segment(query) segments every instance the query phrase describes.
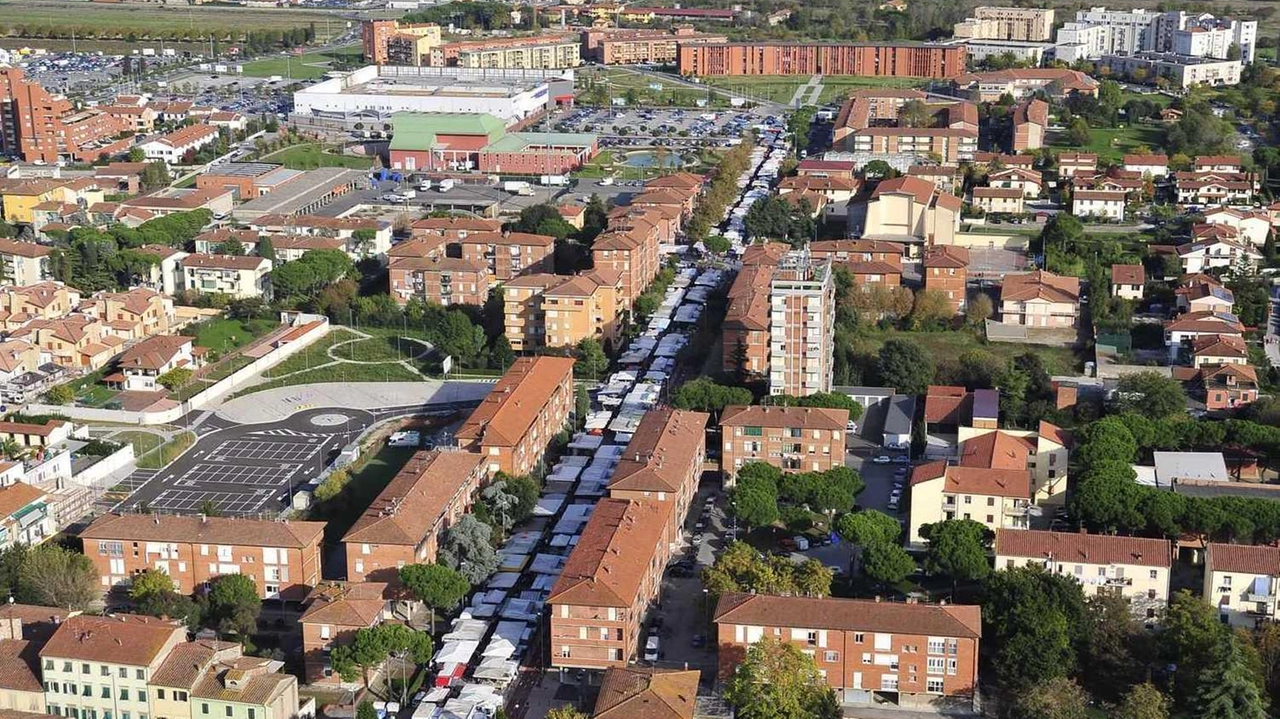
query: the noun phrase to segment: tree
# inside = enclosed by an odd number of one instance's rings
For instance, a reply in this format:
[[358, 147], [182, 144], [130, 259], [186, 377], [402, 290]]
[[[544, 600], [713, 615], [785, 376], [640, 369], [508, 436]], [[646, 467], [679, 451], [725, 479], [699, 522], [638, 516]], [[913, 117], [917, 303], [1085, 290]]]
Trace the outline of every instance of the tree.
[[898, 121], [900, 126], [911, 128], [926, 128], [931, 127], [934, 121], [934, 113], [923, 100], [913, 99], [903, 103], [898, 112]]
[[1091, 133], [1088, 121], [1081, 117], [1076, 117], [1072, 121], [1068, 129], [1068, 136], [1072, 144], [1076, 146], [1083, 147], [1089, 145], [1091, 138]]
[[[740, 472], [735, 486], [732, 491], [731, 502], [735, 517], [749, 527], [753, 526], [758, 527], [772, 525], [779, 517], [778, 501], [778, 492], [776, 483], [753, 477], [749, 474], [745, 476]], [[752, 465], [748, 464], [743, 469]]]
[[743, 719], [835, 719], [841, 715], [834, 693], [819, 674], [814, 660], [793, 644], [766, 637], [750, 646], [724, 691], [725, 698], [737, 711], [737, 715]]
[[716, 254], [723, 254], [729, 251], [731, 247], [730, 241], [720, 235], [709, 235], [703, 242], [707, 251]]
[[455, 570], [440, 564], [409, 564], [399, 569], [399, 577], [404, 586], [408, 588], [417, 599], [431, 608], [431, 627], [434, 634], [434, 621], [436, 610], [451, 611], [457, 607], [465, 597], [471, 586], [465, 577]]
[[578, 343], [575, 350], [576, 361], [574, 365], [575, 374], [579, 376], [597, 380], [608, 370], [609, 360], [598, 341], [592, 338], [585, 338]]
[[1152, 419], [1161, 419], [1185, 413], [1187, 409], [1187, 397], [1181, 383], [1174, 379], [1155, 372], [1145, 371], [1122, 376], [1117, 386], [1115, 404], [1118, 412], [1133, 411]]
[[276, 259], [276, 255], [273, 243], [269, 236], [263, 236], [258, 242], [256, 248], [256, 254], [265, 259], [270, 260], [274, 263]]
[[859, 512], [841, 515], [835, 522], [836, 531], [845, 540], [865, 547], [876, 544], [889, 544], [896, 543], [902, 531], [902, 526], [896, 518], [875, 510], [864, 510]]
[[429, 662], [434, 649], [430, 634], [414, 630], [406, 625], [395, 623], [384, 623], [372, 627], [362, 628], [356, 632], [350, 644], [334, 647], [330, 654], [332, 668], [347, 681], [355, 681], [358, 676], [362, 677], [367, 690], [369, 670], [379, 666], [393, 655], [407, 659], [418, 665]]
[[261, 610], [261, 599], [255, 582], [248, 577], [240, 574], [222, 575], [213, 580], [207, 597], [208, 603], [208, 618], [220, 632], [229, 634], [234, 633], [246, 639], [256, 631], [258, 616]]
[[130, 598], [136, 602], [151, 596], [174, 592], [176, 585], [172, 578], [165, 572], [154, 569], [148, 569], [132, 577], [129, 593]]
[[1022, 694], [1017, 700], [1014, 715], [1024, 719], [1088, 719], [1088, 698], [1083, 689], [1073, 681], [1065, 677], [1054, 677], [1032, 687]]
[[1144, 630], [1134, 618], [1129, 600], [1116, 593], [1100, 592], [1087, 599], [1087, 625], [1086, 648], [1081, 652], [1083, 680], [1092, 694], [1108, 702], [1114, 702], [1120, 699], [1126, 690], [1142, 678], [1140, 673], [1144, 663], [1134, 656], [1134, 647], [1145, 644]]
[[918, 330], [940, 327], [955, 315], [949, 299], [940, 291], [926, 289], [916, 293], [911, 317], [913, 329]]
[[44, 606], [54, 606], [66, 609], [83, 611], [91, 602], [100, 598], [102, 593], [99, 576], [91, 560], [84, 555], [53, 544], [44, 544], [30, 550], [25, 554], [19, 571], [21, 592], [24, 600]]
[[984, 578], [991, 570], [987, 557], [987, 551], [994, 537], [993, 533], [983, 525], [973, 520], [961, 519], [923, 525], [919, 534], [929, 542], [925, 562], [926, 571], [945, 575], [953, 580], [973, 581]]
[[194, 371], [184, 367], [177, 367], [157, 377], [156, 382], [170, 391], [174, 391], [188, 384], [194, 376]]
[[1191, 704], [1197, 719], [1266, 719], [1265, 703], [1248, 665], [1239, 639], [1231, 636], [1221, 646], [1213, 662], [1200, 675], [1198, 683], [1199, 687]]
[[498, 567], [498, 558], [492, 544], [492, 528], [479, 521], [472, 513], [464, 516], [446, 532], [439, 554], [439, 562], [458, 571], [473, 585], [482, 583]]
[[1085, 607], [1081, 586], [1073, 577], [1051, 574], [1041, 567], [1029, 566], [991, 573], [986, 582], [982, 608], [984, 642], [992, 647], [994, 678], [1004, 697], [1015, 697], [1022, 691], [1056, 677], [1067, 676], [1075, 667], [1078, 643], [1082, 641], [1085, 633]]
[[881, 347], [878, 357], [878, 369], [881, 382], [904, 394], [923, 395], [934, 376], [935, 368], [932, 358], [917, 344], [908, 340], [894, 338], [889, 340]]
[[566, 705], [566, 706], [555, 708], [548, 711], [546, 715], [546, 719], [591, 719], [588, 715], [573, 707]]
[[1150, 682], [1134, 685], [1113, 713], [1114, 719], [1169, 719], [1169, 702], [1163, 693]]
[[558, 240], [563, 240], [576, 232], [575, 228], [564, 219], [558, 208], [549, 203], [541, 203], [524, 208], [521, 212], [516, 222], [509, 228], [514, 231], [554, 237]]
[[144, 188], [149, 190], [166, 186], [170, 183], [171, 179], [167, 166], [164, 161], [157, 160], [152, 162], [147, 163], [140, 174], [140, 181]]
[[1180, 698], [1189, 699], [1197, 695], [1202, 682], [1210, 676], [1209, 671], [1224, 658], [1224, 648], [1231, 640], [1230, 630], [1218, 620], [1217, 611], [1214, 607], [1183, 590], [1172, 596], [1162, 614], [1159, 640], [1161, 656], [1178, 665], [1174, 685]]
[[679, 386], [675, 391], [672, 398], [672, 405], [679, 409], [690, 409], [717, 414], [729, 405], [751, 405], [753, 397], [749, 389], [738, 387], [731, 387], [718, 384], [707, 377], [698, 377]]
[[198, 629], [202, 618], [199, 606], [190, 597], [177, 592], [172, 578], [166, 572], [150, 569], [142, 572], [132, 579], [129, 595], [137, 613], [152, 616], [184, 619], [193, 632]]
[[848, 410], [850, 419], [855, 420], [861, 417], [863, 412], [863, 407], [848, 395], [838, 392], [818, 392], [813, 394], [801, 397], [785, 394], [773, 395], [763, 398], [762, 404], [774, 406], [795, 407], [809, 407]]
[[880, 584], [889, 585], [900, 582], [917, 569], [916, 563], [901, 546], [891, 543], [882, 543], [865, 546], [862, 556], [862, 569], [867, 576]]
[[75, 398], [75, 391], [67, 384], [63, 384], [52, 387], [46, 394], [46, 399], [49, 403], [57, 405], [63, 405], [70, 404]]
[[377, 713], [372, 703], [366, 700], [361, 702], [360, 703], [357, 708], [356, 719], [377, 719]]

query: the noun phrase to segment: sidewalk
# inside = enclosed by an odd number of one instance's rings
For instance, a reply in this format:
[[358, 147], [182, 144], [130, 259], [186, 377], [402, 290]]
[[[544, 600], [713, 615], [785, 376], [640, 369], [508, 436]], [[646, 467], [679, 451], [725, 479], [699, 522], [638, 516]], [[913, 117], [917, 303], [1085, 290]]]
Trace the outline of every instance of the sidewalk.
[[257, 392], [228, 401], [215, 409], [219, 417], [240, 424], [255, 424], [283, 420], [300, 411], [321, 408], [349, 408], [375, 411], [381, 409], [419, 404], [440, 404], [483, 399], [493, 387], [493, 382], [460, 380], [427, 380], [422, 382], [316, 383], [279, 388]]

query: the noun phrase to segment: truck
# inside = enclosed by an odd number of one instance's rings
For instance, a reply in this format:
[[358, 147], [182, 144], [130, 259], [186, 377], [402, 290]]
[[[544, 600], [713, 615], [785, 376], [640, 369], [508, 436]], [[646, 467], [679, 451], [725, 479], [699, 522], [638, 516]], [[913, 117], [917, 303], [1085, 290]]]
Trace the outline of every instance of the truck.
[[450, 190], [457, 184], [457, 180], [451, 178], [447, 179], [441, 180], [438, 187], [438, 191], [442, 193], [448, 192]]
[[531, 189], [529, 183], [526, 181], [504, 181], [502, 184], [503, 191], [514, 194], [524, 194], [523, 190], [527, 189]]
[[421, 442], [421, 436], [419, 432], [415, 431], [398, 431], [389, 436], [387, 442], [389, 447], [418, 447]]
[[563, 175], [542, 175], [540, 178], [540, 184], [547, 186], [564, 186], [568, 184], [568, 178]]
[[517, 190], [516, 194], [520, 196], [535, 196], [535, 190], [527, 184]]
[[417, 191], [428, 191], [432, 189], [432, 182], [428, 179], [423, 179], [417, 186]]

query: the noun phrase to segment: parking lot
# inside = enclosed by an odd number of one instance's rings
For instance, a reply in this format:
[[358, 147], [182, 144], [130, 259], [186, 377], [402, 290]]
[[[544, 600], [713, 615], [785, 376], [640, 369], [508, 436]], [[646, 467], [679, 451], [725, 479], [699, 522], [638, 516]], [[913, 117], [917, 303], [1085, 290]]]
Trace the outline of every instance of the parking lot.
[[641, 108], [579, 108], [570, 110], [550, 120], [555, 130], [562, 132], [584, 132], [601, 134], [601, 146], [650, 146], [674, 145], [729, 146], [731, 139], [740, 138], [745, 131], [756, 125], [784, 122], [781, 117], [759, 110], [747, 109], [728, 111], [707, 110], [703, 112], [681, 109]]

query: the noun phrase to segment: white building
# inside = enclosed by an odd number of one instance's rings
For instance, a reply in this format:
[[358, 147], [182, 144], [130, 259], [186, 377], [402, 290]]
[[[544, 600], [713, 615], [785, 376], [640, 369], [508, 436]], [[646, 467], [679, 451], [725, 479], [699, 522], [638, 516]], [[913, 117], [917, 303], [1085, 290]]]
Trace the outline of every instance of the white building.
[[169, 164], [179, 164], [188, 152], [197, 151], [217, 141], [219, 134], [217, 128], [206, 124], [197, 124], [180, 128], [174, 131], [148, 140], [139, 145], [148, 160], [161, 160]]
[[1094, 217], [1114, 220], [1122, 222], [1125, 216], [1126, 193], [1119, 190], [1076, 190], [1072, 195], [1072, 214], [1078, 217]]
[[124, 377], [124, 390], [153, 392], [161, 389], [156, 379], [174, 369], [183, 368], [194, 370], [198, 367], [197, 357], [194, 351], [192, 338], [183, 336], [155, 335], [142, 340], [124, 352], [116, 361], [120, 371]]
[[294, 93], [295, 114], [307, 116], [346, 118], [356, 116], [388, 120], [395, 112], [484, 113], [497, 117], [509, 125], [544, 110], [561, 94], [572, 94], [573, 73], [571, 69], [541, 71], [535, 70], [474, 70], [452, 67], [368, 66], [338, 78], [328, 79]]
[[271, 292], [270, 275], [273, 263], [268, 259], [252, 256], [207, 255], [192, 254], [183, 259], [184, 288], [208, 294], [224, 294], [234, 299], [250, 297], [262, 297], [269, 300]]
[[1055, 55], [1058, 60], [1069, 62], [1085, 59], [1099, 59], [1102, 55], [1115, 54], [1122, 55], [1142, 52], [1173, 53], [1202, 57], [1226, 59], [1230, 45], [1237, 45], [1246, 64], [1254, 60], [1257, 29], [1257, 22], [1220, 19], [1210, 14], [1192, 15], [1182, 11], [1161, 12], [1142, 9], [1124, 10], [1108, 10], [1104, 6], [1078, 11], [1074, 20], [1065, 24], [1057, 33]]
[[1222, 621], [1236, 627], [1251, 628], [1260, 620], [1277, 620], [1277, 595], [1280, 591], [1280, 548], [1271, 546], [1208, 543], [1205, 552], [1205, 565], [1202, 591], [1204, 599], [1216, 608]]
[[995, 569], [1000, 570], [1032, 565], [1043, 567], [1052, 573], [1070, 576], [1080, 583], [1086, 597], [1105, 592], [1115, 592], [1129, 601], [1134, 614], [1149, 621], [1154, 621], [1160, 609], [1168, 604], [1173, 554], [1173, 544], [1167, 540], [1078, 533], [1012, 529], [997, 529], [994, 543]]

